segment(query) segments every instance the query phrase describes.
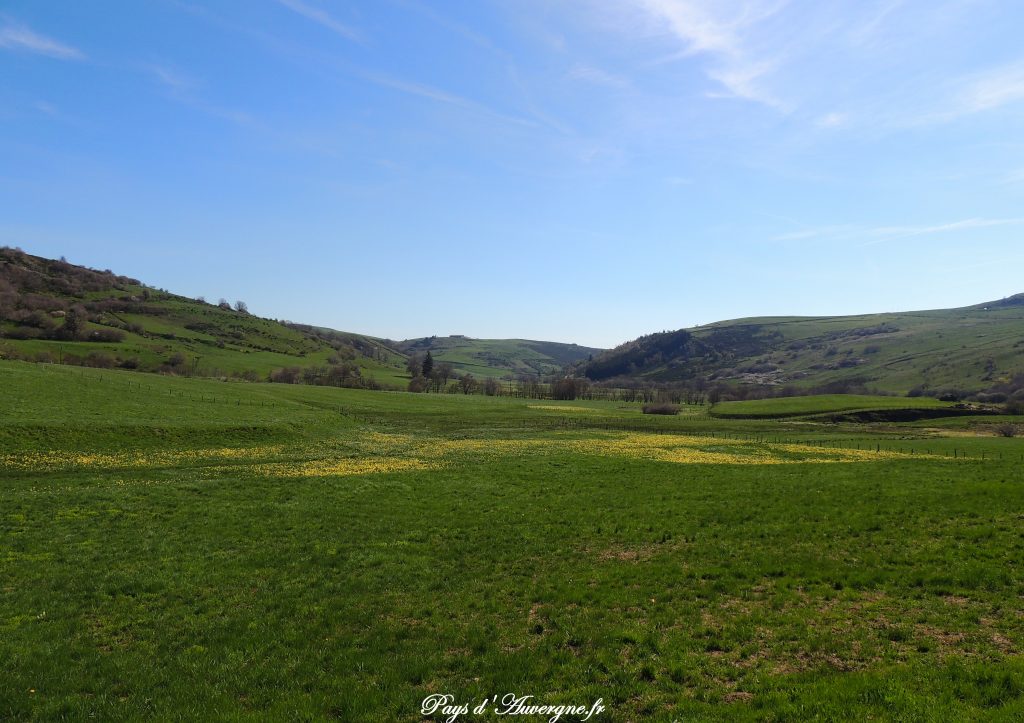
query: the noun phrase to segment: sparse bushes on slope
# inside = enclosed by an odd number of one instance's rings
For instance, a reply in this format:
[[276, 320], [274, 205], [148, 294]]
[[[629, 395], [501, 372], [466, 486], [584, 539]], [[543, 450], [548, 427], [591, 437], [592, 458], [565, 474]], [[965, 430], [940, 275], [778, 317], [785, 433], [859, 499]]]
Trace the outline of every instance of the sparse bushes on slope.
[[669, 403], [654, 403], [650, 404], [644, 404], [642, 410], [644, 414], [669, 415], [676, 415], [680, 413], [680, 408], [678, 405]]
[[1004, 422], [994, 426], [995, 433], [999, 436], [1010, 438], [1015, 437], [1020, 431], [1020, 427], [1014, 423]]

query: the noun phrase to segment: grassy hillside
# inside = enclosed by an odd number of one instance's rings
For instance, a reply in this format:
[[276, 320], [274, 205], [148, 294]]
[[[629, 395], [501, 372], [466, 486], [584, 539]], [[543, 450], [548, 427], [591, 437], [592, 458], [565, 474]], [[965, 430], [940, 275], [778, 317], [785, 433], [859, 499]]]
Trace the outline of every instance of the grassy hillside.
[[525, 375], [532, 377], [557, 373], [568, 365], [586, 360], [601, 353], [600, 349], [585, 347], [574, 344], [515, 339], [475, 339], [463, 336], [415, 338], [395, 343], [395, 347], [407, 354], [424, 354], [429, 351], [436, 362], [451, 364], [457, 372], [466, 372], [482, 377], [510, 378]]
[[147, 287], [137, 280], [4, 248], [0, 250], [0, 357], [166, 372], [181, 375], [230, 376], [265, 380], [272, 371], [290, 367], [327, 369], [347, 367], [346, 384], [357, 377], [389, 386], [404, 386], [404, 356], [379, 341], [353, 335], [334, 335], [308, 327], [290, 326], [231, 308], [228, 304], [214, 304]]
[[[209, 303], [145, 286], [139, 280], [0, 247], [0, 357], [203, 376], [232, 376], [265, 380], [272, 371], [288, 368], [315, 369], [325, 374], [345, 364], [356, 368], [361, 381], [404, 390], [408, 382], [407, 355], [431, 353], [438, 363], [450, 362], [456, 373], [470, 373], [478, 377], [509, 378], [552, 374], [602, 350], [554, 342], [433, 337], [399, 342], [320, 327], [261, 318], [227, 305]], [[353, 382], [350, 374], [345, 375], [345, 386]]]
[[599, 380], [623, 376], [659, 381], [700, 379], [738, 384], [849, 389], [857, 386], [904, 394], [915, 388], [985, 390], [1024, 372], [1024, 293], [1001, 301], [958, 309], [832, 317], [753, 318], [727, 321], [696, 328], [646, 336], [607, 352], [583, 368], [588, 377]]
[[1024, 440], [912, 427], [816, 423], [812, 421], [715, 419], [693, 406], [677, 417], [644, 418], [637, 403], [595, 402], [560, 404], [481, 396], [392, 393], [279, 384], [251, 384], [0, 361], [0, 660], [0, 720], [424, 720], [419, 707], [427, 694], [444, 692], [473, 703], [506, 690], [534, 696], [537, 704], [605, 704], [600, 721], [835, 720], [1020, 720], [1024, 712], [1021, 606]]

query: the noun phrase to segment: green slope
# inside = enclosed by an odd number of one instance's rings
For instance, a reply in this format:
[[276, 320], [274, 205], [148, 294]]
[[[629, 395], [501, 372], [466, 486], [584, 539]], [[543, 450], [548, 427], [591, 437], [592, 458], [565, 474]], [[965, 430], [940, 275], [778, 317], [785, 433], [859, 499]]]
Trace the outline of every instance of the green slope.
[[[405, 387], [405, 356], [375, 340], [355, 335], [332, 334], [309, 327], [291, 325], [144, 286], [135, 279], [30, 255], [15, 249], [4, 248], [0, 250], [0, 357], [157, 371], [181, 375], [234, 376], [263, 380], [275, 369], [291, 367], [327, 369], [345, 363], [357, 367], [361, 378], [387, 386]], [[73, 334], [67, 329], [69, 315], [79, 319], [80, 328]]]
[[789, 385], [799, 388], [862, 386], [888, 392], [905, 393], [917, 387], [933, 390], [952, 388], [974, 391], [985, 390], [1024, 372], [1024, 293], [1001, 301], [957, 309], [835, 317], [767, 317], [726, 321], [702, 327], [642, 337], [610, 351], [583, 368], [588, 377], [599, 380], [623, 376], [659, 381], [693, 380], [774, 386]]
[[[471, 339], [464, 337], [424, 338], [399, 342], [315, 326], [265, 319], [229, 308], [151, 288], [137, 280], [7, 248], [0, 248], [0, 358], [61, 362], [88, 366], [117, 367], [186, 375], [233, 376], [265, 381], [273, 371], [288, 368], [329, 370], [340, 364], [357, 366], [361, 380], [392, 388], [405, 388], [410, 378], [405, 366], [409, 354], [424, 354], [429, 350], [439, 363], [449, 362], [457, 373], [470, 373], [478, 377], [507, 377], [548, 375], [602, 352], [598, 349], [544, 341]], [[67, 333], [67, 315], [77, 308], [82, 327], [74, 334]]]
[[436, 362], [452, 364], [456, 372], [471, 373], [477, 376], [506, 377], [546, 375], [559, 372], [568, 365], [583, 361], [600, 354], [603, 350], [571, 344], [517, 339], [475, 339], [463, 336], [449, 336], [412, 339], [394, 343], [397, 348], [407, 354], [425, 354], [428, 350]]

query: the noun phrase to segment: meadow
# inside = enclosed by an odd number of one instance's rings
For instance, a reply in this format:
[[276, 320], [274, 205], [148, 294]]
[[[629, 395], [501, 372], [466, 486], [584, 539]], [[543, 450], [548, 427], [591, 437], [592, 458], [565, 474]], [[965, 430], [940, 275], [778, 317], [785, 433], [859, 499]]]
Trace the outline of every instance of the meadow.
[[896, 396], [858, 395], [850, 394], [832, 394], [828, 395], [799, 396], [758, 400], [723, 402], [715, 405], [713, 413], [716, 417], [755, 418], [762, 418], [801, 416], [850, 411], [905, 409], [928, 409], [953, 407], [953, 403], [924, 397], [912, 399]]
[[[1024, 442], [979, 431], [967, 420], [877, 424], [827, 423], [813, 417], [727, 418], [693, 405], [676, 417], [645, 417], [638, 404], [403, 393], [203, 380], [0, 361], [0, 706], [1, 719], [169, 719], [417, 721], [424, 696], [445, 693], [468, 703], [511, 692], [552, 704], [604, 703], [603, 721], [875, 719], [924, 720], [1019, 720], [1024, 714], [1024, 579]], [[801, 401], [812, 413], [835, 403]]]

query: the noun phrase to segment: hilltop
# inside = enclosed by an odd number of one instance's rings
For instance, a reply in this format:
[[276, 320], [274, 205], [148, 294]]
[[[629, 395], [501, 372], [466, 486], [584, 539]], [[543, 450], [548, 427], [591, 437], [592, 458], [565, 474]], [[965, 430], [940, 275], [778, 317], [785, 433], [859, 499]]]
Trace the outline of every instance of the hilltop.
[[405, 354], [425, 354], [428, 350], [437, 362], [451, 364], [456, 372], [472, 373], [477, 376], [508, 378], [522, 376], [534, 377], [560, 373], [565, 367], [589, 359], [602, 353], [602, 349], [580, 346], [576, 344], [518, 339], [476, 339], [459, 335], [443, 337], [429, 337], [393, 342], [394, 346]]
[[592, 381], [626, 379], [656, 382], [679, 382], [751, 386], [844, 392], [868, 389], [901, 394], [939, 392], [946, 390], [976, 392], [996, 387], [1024, 373], [1024, 293], [1000, 300], [957, 309], [824, 317], [763, 317], [724, 321], [700, 327], [647, 335], [617, 347], [578, 367]]
[[302, 381], [340, 386], [405, 389], [410, 377], [406, 367], [410, 356], [430, 353], [440, 363], [451, 363], [453, 373], [496, 378], [535, 377], [560, 373], [564, 367], [590, 358], [603, 350], [545, 341], [473, 339], [464, 336], [434, 337], [396, 341], [305, 324], [262, 318], [250, 313], [244, 303], [208, 302], [153, 288], [136, 279], [67, 262], [31, 255], [18, 249], [0, 248], [0, 357], [187, 375], [238, 377], [253, 380]]
[[475, 339], [464, 336], [427, 337], [398, 341], [250, 315], [244, 303], [208, 302], [149, 287], [137, 279], [33, 255], [4, 247], [0, 251], [0, 357], [154, 371], [182, 375], [229, 376], [253, 380], [302, 381], [343, 386], [404, 389], [409, 384], [408, 360], [430, 352], [436, 363], [451, 365], [453, 374], [502, 379], [559, 375], [566, 367], [595, 382], [684, 384], [704, 388], [758, 389], [776, 394], [873, 392], [962, 396], [982, 392], [1012, 391], [1024, 385], [1024, 294], [957, 309], [825, 317], [754, 317], [647, 335], [607, 351], [573, 344], [519, 339]]
[[231, 376], [255, 380], [277, 375], [280, 380], [303, 374], [342, 386], [405, 386], [405, 356], [376, 339], [266, 319], [249, 313], [244, 303], [208, 303], [147, 286], [136, 279], [25, 253], [17, 249], [4, 248], [0, 250], [0, 357], [155, 371], [182, 375]]

